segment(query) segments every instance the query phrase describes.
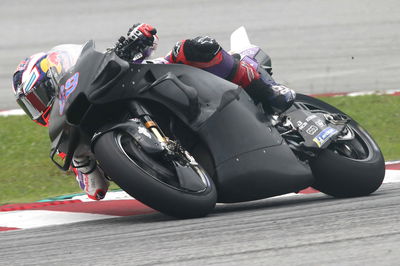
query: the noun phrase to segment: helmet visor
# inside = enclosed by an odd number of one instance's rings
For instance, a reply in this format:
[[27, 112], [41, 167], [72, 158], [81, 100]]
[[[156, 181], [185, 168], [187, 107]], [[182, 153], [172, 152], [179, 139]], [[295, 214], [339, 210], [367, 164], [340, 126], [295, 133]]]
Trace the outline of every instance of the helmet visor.
[[17, 102], [25, 112], [29, 115], [31, 119], [36, 120], [40, 118], [52, 101], [53, 97], [51, 93], [49, 93], [48, 88], [44, 84], [36, 87], [30, 91], [26, 94], [20, 94], [17, 99]]

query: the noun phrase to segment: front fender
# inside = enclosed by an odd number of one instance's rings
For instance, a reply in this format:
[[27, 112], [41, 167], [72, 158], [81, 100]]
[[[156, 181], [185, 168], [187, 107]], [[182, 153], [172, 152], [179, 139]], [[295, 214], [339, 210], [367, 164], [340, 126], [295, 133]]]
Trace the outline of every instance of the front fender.
[[106, 133], [112, 131], [122, 131], [128, 134], [135, 140], [136, 140], [146, 153], [151, 154], [161, 153], [164, 149], [160, 142], [156, 139], [154, 135], [145, 127], [139, 119], [131, 119], [128, 121], [123, 123], [113, 124], [109, 124], [103, 127], [98, 131], [94, 135], [91, 140], [91, 150], [94, 151], [94, 145], [99, 138]]

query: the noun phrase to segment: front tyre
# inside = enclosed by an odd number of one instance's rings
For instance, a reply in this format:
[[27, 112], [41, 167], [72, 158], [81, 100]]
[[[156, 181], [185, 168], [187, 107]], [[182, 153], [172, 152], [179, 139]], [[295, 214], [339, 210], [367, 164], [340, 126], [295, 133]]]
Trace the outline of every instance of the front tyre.
[[[352, 120], [347, 126], [354, 132], [354, 139], [350, 140], [333, 143], [325, 150], [320, 153], [317, 158], [310, 161], [310, 165], [314, 174], [316, 181], [313, 187], [326, 194], [336, 197], [349, 197], [364, 196], [374, 192], [380, 187], [383, 181], [385, 173], [385, 166], [383, 156], [378, 146], [369, 134], [356, 122], [356, 121]], [[324, 111], [332, 113], [344, 113], [332, 106], [320, 100], [301, 94], [297, 96], [296, 104], [298, 108], [317, 111]]]
[[193, 172], [197, 172], [197, 177], [192, 174], [191, 178], [197, 179], [189, 181], [193, 184], [190, 189], [180, 186], [180, 179], [182, 182], [182, 177], [178, 178], [175, 167], [177, 162], [164, 162], [161, 157], [157, 157], [147, 154], [135, 140], [130, 135], [120, 131], [111, 131], [103, 135], [95, 142], [94, 147], [95, 156], [103, 170], [124, 190], [133, 197], [154, 209], [171, 216], [179, 218], [193, 218], [205, 216], [214, 209], [216, 203], [217, 195], [216, 188], [212, 180], [200, 166], [193, 166]]

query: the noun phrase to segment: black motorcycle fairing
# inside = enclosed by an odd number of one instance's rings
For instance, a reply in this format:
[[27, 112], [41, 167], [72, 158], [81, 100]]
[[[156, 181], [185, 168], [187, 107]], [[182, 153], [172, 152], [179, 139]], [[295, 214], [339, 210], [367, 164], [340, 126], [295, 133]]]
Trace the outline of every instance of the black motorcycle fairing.
[[[57, 95], [50, 115], [49, 126], [49, 136], [52, 141], [57, 137], [62, 130], [70, 125], [79, 125], [81, 119], [92, 104], [88, 99], [87, 94], [93, 90], [105, 90], [111, 88], [119, 78], [129, 67], [128, 63], [120, 59], [113, 53], [102, 53], [95, 50], [93, 41], [88, 41], [85, 45], [76, 63], [59, 81], [59, 86], [56, 90]], [[60, 89], [76, 72], [80, 75], [75, 89], [66, 96], [64, 92]], [[74, 107], [70, 108], [72, 103]]]
[[176, 64], [131, 64], [129, 71], [122, 76], [119, 82], [115, 85], [113, 89], [102, 93], [93, 90], [88, 96], [90, 102], [98, 104], [103, 104], [108, 102], [125, 100], [130, 99], [145, 99], [158, 102], [165, 106], [181, 119], [195, 131], [208, 119], [217, 111], [221, 109], [236, 98], [242, 89], [238, 86], [203, 70], [186, 65]]
[[216, 170], [217, 174], [216, 183], [218, 187], [218, 202], [230, 203], [231, 202], [240, 202], [260, 199], [299, 191], [312, 185], [315, 181], [310, 168], [308, 164], [303, 163], [296, 158], [293, 153], [285, 144], [277, 146], [267, 147], [241, 154], [224, 162], [217, 166]]
[[264, 114], [255, 106], [253, 102], [243, 90], [237, 100], [233, 101], [224, 108], [217, 112], [208, 120], [202, 125], [198, 132], [201, 137], [209, 146], [214, 157], [217, 166], [221, 163], [231, 158], [247, 152], [267, 147], [280, 145], [283, 140], [278, 132], [268, 122]]
[[265, 116], [243, 90], [238, 100], [233, 101], [223, 109], [216, 113], [202, 125], [198, 133], [210, 150], [214, 158], [216, 174], [213, 179], [219, 188], [218, 197], [218, 202], [234, 202], [252, 200], [273, 196], [285, 193], [298, 191], [311, 185], [314, 181], [310, 167], [298, 160], [283, 140], [278, 131], [266, 121], [261, 120], [262, 116], [266, 120]]
[[51, 141], [53, 141], [58, 137], [60, 133], [66, 125], [66, 118], [64, 115], [60, 115], [59, 112], [60, 107], [59, 106], [59, 101], [56, 99], [53, 104], [50, 114], [49, 125], [49, 136]]
[[[61, 132], [52, 143], [50, 151], [50, 158], [61, 170], [66, 171], [68, 170], [71, 164], [74, 152], [78, 145], [79, 141], [79, 135], [77, 129], [73, 127], [68, 128], [68, 129]], [[65, 153], [65, 158], [63, 155], [63, 162], [62, 164], [57, 161], [56, 158], [57, 155], [60, 155], [60, 152]]]
[[[53, 144], [52, 159], [57, 152], [67, 153], [67, 158], [72, 158], [74, 150], [70, 143], [74, 143], [74, 147], [85, 144], [95, 131], [96, 125], [100, 125], [99, 117], [104, 120], [111, 112], [124, 112], [122, 103], [134, 99], [147, 99], [158, 102], [167, 107], [193, 129], [197, 129], [218, 110], [222, 108], [235, 99], [241, 90], [238, 86], [202, 70], [184, 65], [131, 65], [129, 71], [123, 65], [127, 63], [115, 57], [113, 53], [100, 53], [95, 50], [93, 42], [88, 42], [82, 52], [74, 67], [72, 67], [66, 75], [60, 79], [60, 84], [63, 84], [76, 73], [80, 73], [77, 87], [67, 98], [59, 96], [54, 103], [50, 116], [49, 127], [49, 136]], [[73, 130], [79, 134], [73, 134], [78, 139], [73, 139], [65, 137], [60, 138], [61, 134]], [[68, 169], [68, 165], [62, 165], [62, 170]], [[219, 89], [209, 89], [213, 86]], [[193, 74], [198, 78], [192, 78]]]
[[[59, 142], [54, 149], [68, 153], [66, 157], [71, 159], [75, 150], [69, 148], [64, 151], [58, 148], [64, 147], [81, 146], [90, 144], [93, 127], [109, 124], [110, 112], [128, 114], [129, 110], [124, 103], [133, 100], [148, 100], [159, 103], [168, 109], [201, 138], [211, 153], [215, 162], [218, 186], [222, 188], [231, 181], [235, 184], [245, 182], [246, 170], [254, 174], [251, 180], [268, 179], [268, 176], [262, 176], [266, 169], [264, 153], [257, 152], [264, 149], [268, 154], [272, 147], [276, 155], [275, 160], [289, 160], [287, 170], [301, 168], [294, 154], [290, 159], [286, 154], [288, 149], [277, 131], [267, 122], [263, 113], [255, 106], [253, 101], [243, 89], [236, 85], [203, 70], [185, 65], [173, 64], [158, 65], [154, 64], [131, 64], [128, 69], [118, 65], [126, 63], [115, 58], [114, 53], [102, 54], [87, 46], [76, 64], [61, 82], [65, 82], [75, 73], [80, 72], [78, 87], [63, 101], [59, 100], [52, 110], [49, 131], [53, 141], [62, 132], [75, 128], [74, 132], [78, 132], [76, 139], [65, 139], [66, 143]], [[239, 201], [250, 198], [279, 194], [283, 186], [295, 191], [312, 184], [312, 175], [310, 170], [303, 167], [308, 174], [300, 174], [301, 178], [295, 178], [282, 172], [283, 178], [273, 180], [280, 183], [274, 185], [269, 182], [255, 182], [239, 197], [232, 197], [228, 190], [220, 195], [221, 199]], [[235, 162], [237, 173], [230, 173], [225, 166], [232, 167], [229, 162]], [[247, 159], [250, 154], [252, 162], [258, 162], [258, 166]], [[123, 121], [116, 119], [116, 123]], [[64, 105], [64, 111], [60, 105]], [[250, 170], [248, 165], [252, 165]]]
[[[110, 113], [117, 114], [123, 112], [128, 113], [128, 110], [123, 111], [124, 103], [132, 99], [146, 99], [158, 102], [165, 106], [195, 131], [218, 110], [222, 108], [235, 99], [241, 90], [238, 86], [200, 69], [184, 65], [129, 64], [125, 61], [118, 58], [113, 52], [101, 53], [95, 50], [93, 41], [89, 41], [84, 47], [76, 63], [58, 81], [58, 95], [51, 111], [49, 125], [49, 135], [53, 145], [52, 157], [57, 152], [68, 153], [67, 158], [72, 158], [74, 151], [70, 143], [75, 143], [74, 148], [90, 140], [91, 136], [101, 124], [101, 120], [106, 123], [110, 122], [103, 119], [110, 119]], [[64, 93], [61, 88], [74, 76], [80, 76], [77, 85], [72, 92]], [[62, 133], [70, 131], [72, 126], [77, 134], [73, 134], [79, 139], [60, 138]], [[63, 169], [69, 168], [64, 164]]]
[[[60, 119], [71, 124], [78, 124], [91, 105], [102, 105], [112, 103], [119, 106], [121, 102], [131, 99], [147, 99], [161, 103], [173, 112], [195, 130], [214, 113], [236, 98], [241, 90], [238, 86], [203, 70], [185, 65], [175, 64], [130, 64], [116, 56], [114, 52], [102, 53], [95, 50], [93, 42], [88, 42], [82, 52], [74, 67], [60, 80], [60, 84], [65, 83], [74, 73], [80, 73], [78, 85], [74, 92], [69, 94], [68, 99], [55, 99], [64, 105], [57, 111], [61, 114], [51, 117], [52, 120]], [[61, 128], [50, 126], [50, 136], [52, 140], [57, 136]], [[78, 110], [69, 107], [79, 97], [83, 103], [75, 106]], [[63, 122], [56, 122], [52, 124], [59, 125]], [[81, 108], [84, 104], [85, 108]]]

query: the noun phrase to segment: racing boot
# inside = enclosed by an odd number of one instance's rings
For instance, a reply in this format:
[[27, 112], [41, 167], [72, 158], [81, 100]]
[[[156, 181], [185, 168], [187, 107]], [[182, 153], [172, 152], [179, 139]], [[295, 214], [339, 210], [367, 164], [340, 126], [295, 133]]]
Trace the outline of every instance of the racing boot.
[[245, 61], [241, 61], [236, 65], [236, 69], [231, 73], [234, 73], [233, 77], [228, 79], [244, 88], [244, 89], [256, 103], [261, 102], [262, 105], [265, 112], [273, 114], [281, 114], [292, 106], [296, 96], [296, 93], [292, 90], [282, 85], [277, 84], [271, 77], [262, 76], [255, 68]]
[[103, 171], [99, 168], [95, 160], [91, 159], [88, 157], [77, 157], [79, 158], [74, 158], [73, 162], [74, 166], [73, 170], [76, 175], [76, 179], [80, 187], [87, 195], [91, 199], [96, 200], [100, 200], [104, 198], [107, 192], [109, 186], [109, 182], [105, 176]]
[[244, 88], [247, 93], [257, 102], [261, 102], [261, 103], [265, 112], [271, 113], [280, 114], [284, 112], [292, 106], [296, 97], [296, 93], [292, 90], [282, 85], [280, 85], [274, 82], [270, 83], [266, 83], [263, 79], [259, 78], [260, 79], [254, 79], [248, 86]]

